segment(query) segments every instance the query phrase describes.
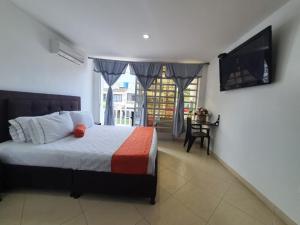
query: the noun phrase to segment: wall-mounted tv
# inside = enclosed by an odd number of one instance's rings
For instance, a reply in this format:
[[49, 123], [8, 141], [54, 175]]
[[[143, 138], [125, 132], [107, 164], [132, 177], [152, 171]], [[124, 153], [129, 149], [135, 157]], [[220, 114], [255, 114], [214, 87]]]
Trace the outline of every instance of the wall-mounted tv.
[[220, 90], [223, 91], [240, 88], [267, 84], [271, 83], [272, 79], [272, 30], [271, 25], [247, 41], [230, 52], [219, 55], [220, 79]]

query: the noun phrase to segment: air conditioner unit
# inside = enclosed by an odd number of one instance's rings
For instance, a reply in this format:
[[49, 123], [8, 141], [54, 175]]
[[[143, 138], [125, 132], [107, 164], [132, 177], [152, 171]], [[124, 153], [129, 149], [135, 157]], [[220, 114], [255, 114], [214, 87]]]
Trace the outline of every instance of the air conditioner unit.
[[58, 40], [54, 39], [53, 38], [50, 42], [50, 52], [58, 55], [78, 65], [83, 64], [85, 59], [83, 55], [84, 54], [82, 54], [76, 50], [66, 45]]

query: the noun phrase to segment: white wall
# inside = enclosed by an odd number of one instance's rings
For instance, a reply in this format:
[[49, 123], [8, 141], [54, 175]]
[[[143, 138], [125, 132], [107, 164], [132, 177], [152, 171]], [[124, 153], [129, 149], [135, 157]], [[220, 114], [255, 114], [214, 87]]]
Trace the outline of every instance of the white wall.
[[206, 87], [207, 79], [208, 66], [206, 64], [203, 69], [201, 71], [201, 76], [200, 83], [198, 87], [198, 93], [197, 108], [202, 107], [204, 106], [205, 102]]
[[300, 225], [300, 12], [300, 0], [293, 0], [273, 14], [231, 46], [226, 51], [230, 50], [246, 40], [270, 24], [273, 26], [274, 69], [275, 82], [270, 85], [247, 88], [223, 92], [219, 92], [219, 71], [217, 58], [211, 61], [207, 77], [207, 86], [205, 102], [206, 107], [215, 114], [221, 113], [220, 125], [215, 134], [213, 148], [216, 154], [244, 178], [254, 186], [291, 218]]
[[0, 90], [6, 90], [37, 92], [55, 94], [74, 95], [82, 97], [82, 108], [85, 110], [92, 110], [92, 82], [91, 61], [79, 66], [68, 61], [49, 52], [49, 40], [56, 37], [62, 39], [57, 34], [41, 24], [17, 8], [10, 2], [6, 0], [0, 0]]

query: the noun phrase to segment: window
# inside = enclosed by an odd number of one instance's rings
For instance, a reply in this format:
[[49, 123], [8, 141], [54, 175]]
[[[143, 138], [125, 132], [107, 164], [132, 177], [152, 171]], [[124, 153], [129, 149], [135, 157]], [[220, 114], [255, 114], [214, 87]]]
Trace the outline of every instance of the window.
[[113, 101], [116, 102], [122, 102], [122, 94], [113, 94]]
[[[122, 94], [113, 94], [113, 101], [116, 102], [122, 102]], [[104, 93], [103, 96], [103, 101], [106, 101], [107, 97], [107, 93]]]
[[133, 101], [134, 102], [136, 98], [135, 99], [135, 94], [131, 93], [127, 93], [127, 101]]
[[171, 79], [166, 78], [164, 72], [161, 77], [157, 78], [150, 87], [147, 92], [148, 98], [147, 97], [148, 116], [147, 121], [149, 126], [156, 125], [161, 132], [169, 132], [172, 125], [172, 121], [175, 107], [176, 91], [176, 87], [174, 81]]
[[200, 84], [200, 78], [195, 78], [192, 82], [187, 88], [184, 92], [184, 112], [185, 118], [189, 115], [193, 115], [196, 110], [198, 97], [198, 88]]
[[[149, 126], [156, 126], [158, 131], [158, 132], [171, 133], [175, 109], [178, 95], [178, 91], [174, 81], [165, 76], [165, 68], [164, 66], [162, 75], [155, 79], [150, 87], [147, 91], [147, 122]], [[143, 108], [143, 102], [144, 90], [135, 76], [130, 74], [130, 70], [127, 69], [126, 73], [122, 75], [112, 87], [113, 91], [113, 102], [115, 122], [116, 125], [124, 125], [131, 126], [131, 113], [134, 112], [134, 123], [139, 126], [141, 123]], [[185, 118], [190, 114], [194, 113], [197, 107], [198, 89], [200, 82], [200, 78], [195, 78], [184, 92], [185, 99], [184, 106]], [[101, 80], [101, 103], [100, 114], [101, 122], [104, 122], [104, 118], [108, 87], [108, 86], [102, 77]]]
[[[164, 71], [162, 76], [155, 79], [150, 87], [147, 92], [147, 109], [148, 107], [147, 116], [147, 122], [149, 126], [156, 125], [158, 132], [165, 132], [169, 133], [171, 132], [173, 120], [178, 93], [174, 80], [166, 78]], [[194, 114], [192, 113], [195, 112], [197, 105], [198, 89], [200, 78], [195, 78], [192, 82], [184, 92], [185, 100], [184, 104], [185, 118], [190, 114]], [[137, 125], [141, 116], [143, 100], [143, 89], [137, 80], [136, 89], [135, 119]]]
[[[134, 100], [135, 96], [136, 76], [130, 74], [129, 66], [128, 66], [124, 75], [123, 73], [118, 80], [112, 85], [113, 93], [113, 105], [115, 125], [120, 126], [131, 126], [131, 114], [134, 110], [135, 101]], [[100, 116], [100, 122], [104, 123], [105, 112], [107, 96], [108, 89], [109, 87], [101, 75], [100, 97], [101, 95]]]

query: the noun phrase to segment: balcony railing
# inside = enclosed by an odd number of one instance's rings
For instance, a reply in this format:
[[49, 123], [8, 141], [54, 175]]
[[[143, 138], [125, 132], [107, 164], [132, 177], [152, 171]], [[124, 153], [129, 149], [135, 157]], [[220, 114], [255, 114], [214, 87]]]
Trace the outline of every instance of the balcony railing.
[[127, 108], [125, 109], [115, 109], [114, 111], [114, 115], [115, 125], [124, 126], [131, 126], [132, 124], [132, 113], [134, 112], [134, 108]]

